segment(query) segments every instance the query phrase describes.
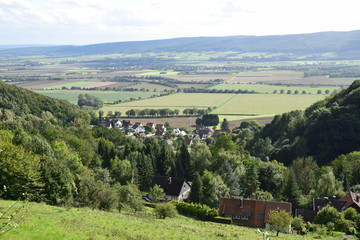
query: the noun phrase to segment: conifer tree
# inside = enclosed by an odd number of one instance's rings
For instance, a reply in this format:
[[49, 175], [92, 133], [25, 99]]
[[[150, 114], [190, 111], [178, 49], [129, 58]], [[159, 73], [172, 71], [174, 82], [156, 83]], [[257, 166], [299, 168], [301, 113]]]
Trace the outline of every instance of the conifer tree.
[[230, 131], [229, 124], [226, 118], [225, 117], [221, 125], [221, 130], [225, 130], [228, 134]]
[[291, 170], [290, 170], [287, 177], [283, 191], [283, 196], [285, 201], [291, 202], [293, 207], [291, 208], [295, 209], [299, 206], [301, 194], [301, 192], [299, 189], [294, 172]]
[[195, 203], [202, 203], [203, 193], [203, 184], [200, 176], [198, 172], [196, 172], [195, 175], [191, 190], [190, 195], [190, 200]]

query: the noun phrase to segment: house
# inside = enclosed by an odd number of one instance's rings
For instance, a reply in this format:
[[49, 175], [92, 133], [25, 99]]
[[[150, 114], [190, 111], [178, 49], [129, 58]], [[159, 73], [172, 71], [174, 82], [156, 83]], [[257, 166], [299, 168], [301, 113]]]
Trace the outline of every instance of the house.
[[107, 121], [106, 122], [102, 122], [98, 125], [105, 127], [109, 129], [113, 128], [111, 122]]
[[149, 122], [145, 125], [147, 126], [151, 128], [151, 129], [155, 129], [155, 124], [151, 122]]
[[159, 130], [166, 131], [166, 128], [164, 124], [156, 124], [155, 129]]
[[186, 132], [182, 130], [178, 129], [180, 128], [175, 128], [171, 133], [171, 135], [176, 136], [185, 136], [186, 134]]
[[114, 123], [114, 127], [118, 129], [121, 129], [123, 125], [122, 121], [118, 120]]
[[219, 203], [219, 215], [223, 217], [232, 219], [233, 224], [243, 226], [265, 228], [266, 224], [269, 219], [269, 214], [270, 210], [284, 210], [289, 213], [291, 213], [292, 207], [291, 203], [285, 202], [274, 202], [270, 201], [254, 200], [239, 198], [220, 198]]
[[141, 122], [135, 122], [135, 124], [133, 125], [143, 126]]
[[345, 206], [345, 210], [346, 209], [350, 207], [354, 208], [359, 214], [360, 212], [360, 196], [359, 196], [352, 192], [347, 193], [344, 197], [339, 200], [341, 200], [346, 202]]
[[204, 128], [206, 129], [200, 130], [199, 129], [198, 134], [200, 138], [200, 140], [205, 140], [207, 138], [212, 136], [214, 130], [213, 130], [210, 128]]
[[122, 122], [123, 128], [127, 129], [131, 127], [133, 125], [131, 121], [122, 120], [124, 121]]
[[304, 221], [313, 222], [315, 218], [318, 211], [319, 211], [326, 206], [329, 205], [333, 207], [339, 211], [343, 211], [349, 207], [353, 207], [359, 214], [360, 212], [360, 197], [355, 194], [356, 193], [350, 192], [349, 191], [343, 198], [339, 199], [324, 197], [326, 198], [319, 198], [313, 199], [313, 208], [312, 210], [300, 209], [296, 209], [295, 212], [296, 217], [301, 215], [303, 217]]
[[191, 189], [191, 185], [186, 179], [182, 178], [171, 177], [161, 176], [154, 176], [152, 180], [151, 186], [152, 188], [155, 184], [159, 187], [163, 189], [166, 195], [165, 196], [165, 201], [169, 201], [173, 200], [182, 201], [187, 198], [189, 194]]
[[131, 127], [131, 131], [135, 133], [145, 132], [145, 128], [143, 127], [141, 123], [140, 124], [140, 125], [136, 123]]

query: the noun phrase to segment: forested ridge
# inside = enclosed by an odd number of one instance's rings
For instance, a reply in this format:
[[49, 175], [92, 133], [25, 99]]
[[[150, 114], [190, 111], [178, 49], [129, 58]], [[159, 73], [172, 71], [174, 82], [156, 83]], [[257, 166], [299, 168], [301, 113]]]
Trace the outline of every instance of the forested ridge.
[[311, 208], [312, 197], [341, 196], [348, 190], [358, 191], [360, 182], [360, 148], [360, 141], [357, 137], [360, 132], [360, 82], [358, 79], [350, 87], [315, 104], [304, 111], [294, 111], [276, 116], [272, 122], [264, 127], [255, 122], [244, 122], [234, 132], [207, 139], [205, 143], [194, 138], [194, 143], [189, 149], [181, 137], [173, 139], [174, 144], [169, 145], [167, 141], [150, 138], [127, 137], [120, 130], [101, 127], [90, 127], [90, 120], [98, 117], [93, 114], [88, 114], [67, 102], [53, 99], [10, 85], [0, 83], [0, 186], [7, 186], [1, 197], [8, 199], [17, 199], [25, 194], [31, 201], [44, 201], [53, 205], [87, 206], [106, 210], [128, 208], [136, 209], [141, 208], [141, 191], [148, 192], [151, 178], [156, 175], [183, 177], [193, 182], [193, 189], [189, 200], [217, 208], [219, 197], [240, 196], [255, 199], [289, 201], [293, 203], [293, 207]]

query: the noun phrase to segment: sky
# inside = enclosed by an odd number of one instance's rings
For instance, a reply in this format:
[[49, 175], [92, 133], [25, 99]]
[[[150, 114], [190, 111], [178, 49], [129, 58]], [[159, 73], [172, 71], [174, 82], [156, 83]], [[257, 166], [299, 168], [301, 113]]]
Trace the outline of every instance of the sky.
[[163, 39], [181, 37], [216, 36], [255, 35], [260, 36], [319, 32], [324, 31], [347, 31], [360, 29], [360, 21], [358, 15], [360, 0], [0, 0], [0, 45], [13, 44], [61, 44], [82, 45], [95, 43]]

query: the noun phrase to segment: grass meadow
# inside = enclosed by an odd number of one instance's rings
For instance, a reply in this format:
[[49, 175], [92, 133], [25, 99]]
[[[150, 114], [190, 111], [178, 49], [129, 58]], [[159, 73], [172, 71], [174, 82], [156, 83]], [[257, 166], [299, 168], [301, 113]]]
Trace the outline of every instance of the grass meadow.
[[[120, 214], [117, 212], [107, 212], [85, 208], [71, 208], [57, 207], [36, 203], [27, 203], [26, 208], [27, 212], [23, 220], [18, 227], [4, 234], [0, 238], [5, 239], [20, 240], [54, 240], [58, 239], [85, 240], [110, 240], [114, 239], [121, 240], [128, 240], [132, 239], [145, 240], [169, 239], [174, 240], [190, 240], [245, 239], [258, 240], [263, 239], [256, 229], [238, 226], [199, 221], [179, 215], [174, 218], [168, 219], [155, 219], [152, 213], [152, 209], [147, 209], [143, 212], [137, 213], [123, 212]], [[292, 234], [284, 234], [280, 233], [279, 237], [275, 237], [275, 233], [269, 231], [271, 239], [322, 239], [342, 239], [341, 237], [321, 236], [316, 235], [300, 236]], [[0, 209], [5, 209], [14, 202], [8, 201], [0, 200]]]
[[35, 92], [51, 97], [66, 100], [72, 103], [77, 103], [78, 99], [78, 95], [83, 94], [89, 94], [97, 97], [101, 99], [106, 103], [109, 102], [113, 102], [117, 100], [126, 101], [124, 100], [129, 100], [131, 98], [137, 98], [142, 97], [144, 98], [159, 94], [160, 93], [154, 92], [143, 92], [137, 91], [131, 92], [109, 91], [96, 91], [74, 90], [38, 90]]

